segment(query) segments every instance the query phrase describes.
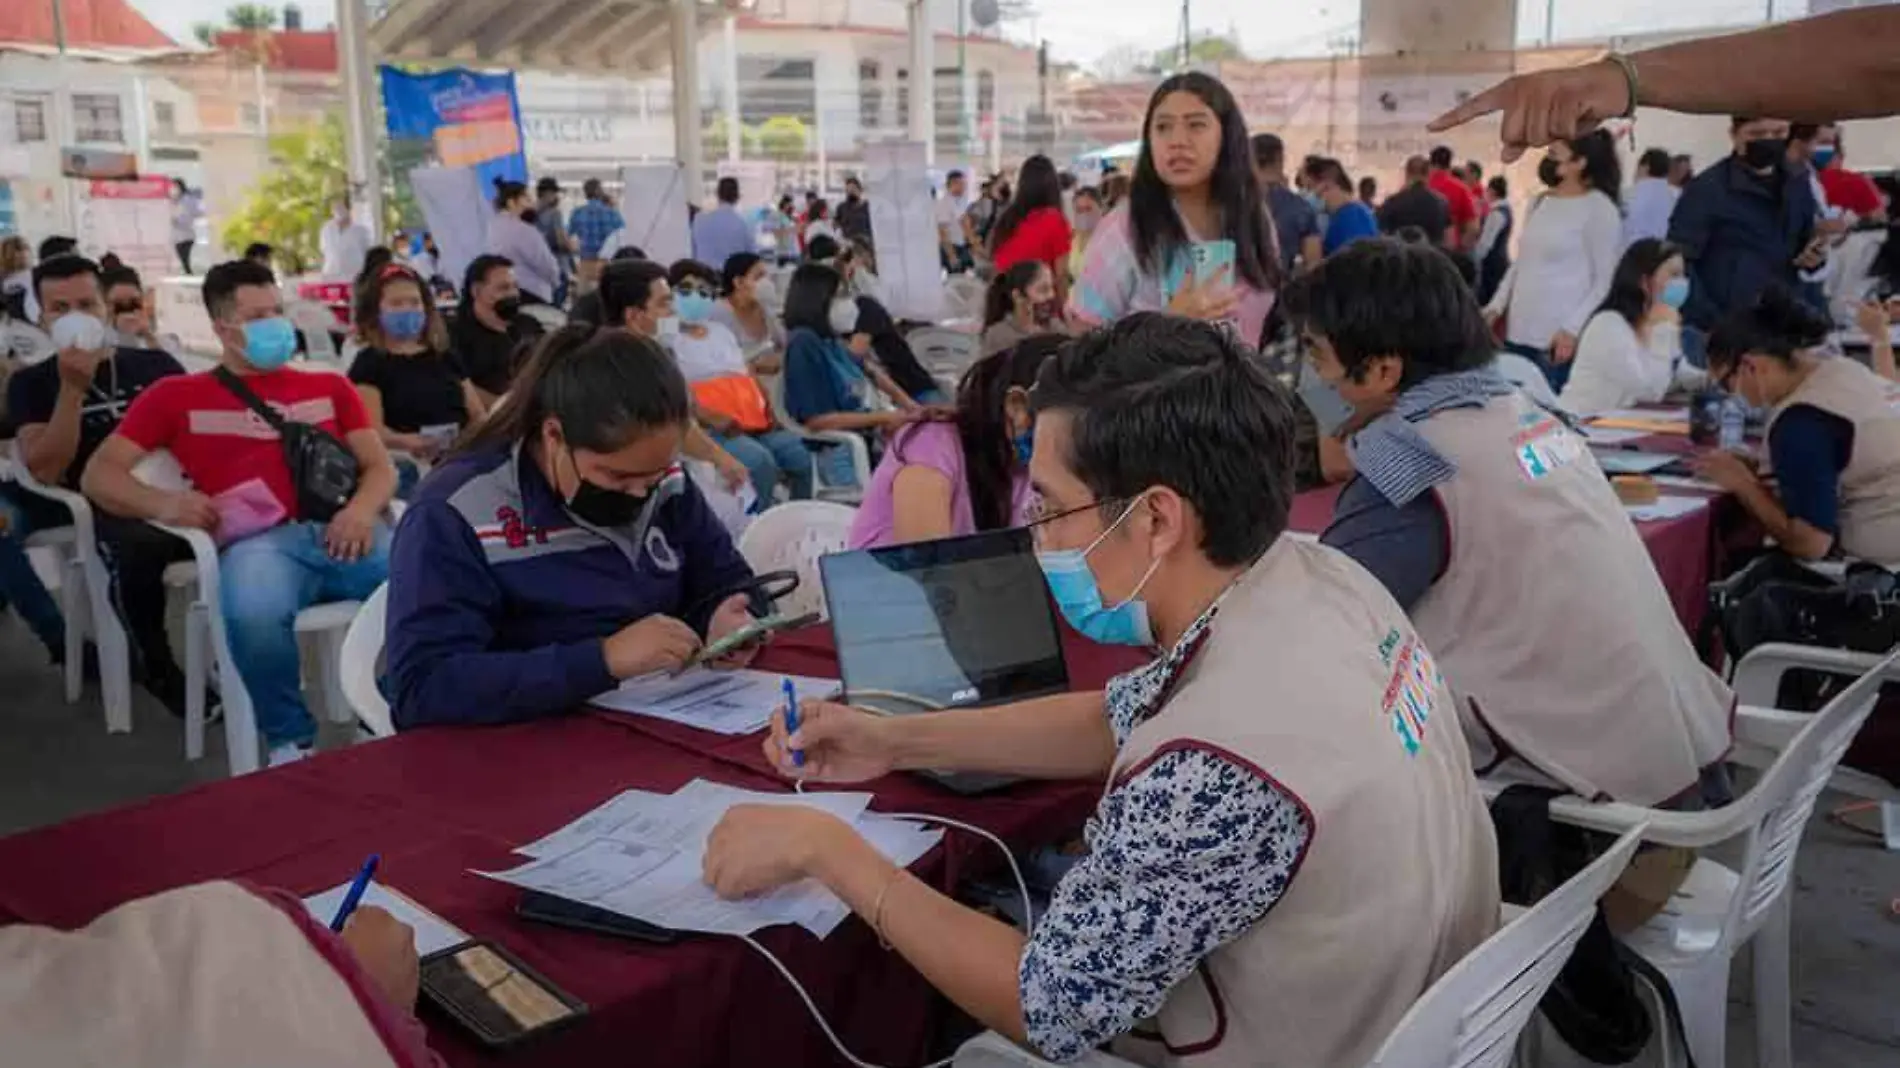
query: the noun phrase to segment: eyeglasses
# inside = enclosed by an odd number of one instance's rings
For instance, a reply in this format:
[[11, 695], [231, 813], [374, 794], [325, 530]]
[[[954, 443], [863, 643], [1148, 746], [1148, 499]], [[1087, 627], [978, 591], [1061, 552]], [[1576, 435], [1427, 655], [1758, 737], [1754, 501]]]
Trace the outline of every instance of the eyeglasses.
[[1040, 541], [1048, 524], [1081, 512], [1107, 506], [1118, 502], [1113, 499], [1101, 498], [1069, 508], [1053, 512], [1049, 511], [1047, 503], [1040, 494], [1033, 494], [1026, 508], [1024, 525], [1036, 540]]

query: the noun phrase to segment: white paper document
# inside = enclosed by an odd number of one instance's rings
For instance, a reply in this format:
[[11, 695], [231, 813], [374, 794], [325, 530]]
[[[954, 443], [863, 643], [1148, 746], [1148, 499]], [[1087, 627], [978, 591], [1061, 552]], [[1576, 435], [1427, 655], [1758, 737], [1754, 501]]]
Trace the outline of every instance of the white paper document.
[[872, 796], [863, 792], [763, 793], [697, 779], [669, 796], [630, 789], [549, 835], [517, 849], [535, 860], [506, 872], [480, 873], [490, 878], [591, 905], [670, 929], [743, 935], [776, 924], [798, 924], [823, 938], [849, 915], [845, 904], [817, 883], [805, 881], [741, 902], [722, 901], [703, 881], [702, 865], [706, 838], [731, 806], [738, 804], [790, 805], [819, 809], [853, 825], [892, 862], [908, 866], [940, 841], [942, 833], [865, 811]]
[[1634, 420], [1668, 422], [1687, 422], [1690, 417], [1688, 406], [1671, 408], [1644, 408], [1616, 409], [1594, 413], [1590, 418], [1598, 420]]
[[[469, 941], [468, 935], [398, 891], [373, 881], [366, 888], [359, 904], [380, 907], [414, 930], [417, 955], [424, 956]], [[319, 923], [327, 925], [332, 921], [349, 888], [348, 882], [304, 899], [305, 907]]]
[[592, 698], [592, 704], [606, 709], [654, 717], [726, 735], [742, 735], [765, 728], [773, 711], [783, 703], [783, 681], [789, 676], [801, 699], [836, 693], [838, 681], [746, 670], [724, 671], [695, 667], [677, 676], [658, 673], [627, 680], [616, 689]]
[[1642, 430], [1599, 427], [1591, 426], [1586, 424], [1579, 430], [1591, 445], [1602, 446], [1616, 446], [1652, 436], [1651, 432]]
[[1664, 520], [1680, 517], [1708, 507], [1711, 499], [1702, 497], [1663, 496], [1653, 503], [1625, 505], [1626, 510], [1633, 520], [1642, 521]]
[[1721, 492], [1720, 486], [1715, 482], [1696, 476], [1679, 476], [1655, 474], [1649, 477], [1661, 487], [1699, 490], [1715, 493]]

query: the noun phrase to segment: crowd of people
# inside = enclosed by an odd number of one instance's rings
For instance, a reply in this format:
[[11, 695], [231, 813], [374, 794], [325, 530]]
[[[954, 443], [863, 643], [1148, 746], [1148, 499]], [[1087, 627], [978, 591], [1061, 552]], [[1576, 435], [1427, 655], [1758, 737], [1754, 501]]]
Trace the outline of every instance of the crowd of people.
[[[1516, 78], [1469, 106], [1505, 108], [1506, 157], [1543, 145], [1539, 195], [1513, 209], [1505, 179], [1442, 148], [1406, 163], [1404, 185], [1384, 198], [1331, 157], [1289, 164], [1283, 140], [1250, 130], [1228, 88], [1201, 72], [1170, 76], [1151, 95], [1133, 173], [1081, 187], [1040, 155], [966, 202], [968, 176], [952, 171], [935, 203], [943, 271], [989, 273], [977, 355], [950, 391], [923, 370], [882, 300], [864, 189], [746, 219], [732, 178], [690, 225], [693, 257], [660, 264], [618, 240], [626, 224], [597, 183], [563, 216], [559, 184], [498, 183], [487, 253], [468, 266], [451, 321], [437, 304], [432, 263], [370, 245], [341, 202], [322, 239], [326, 263], [355, 280], [347, 375], [304, 371], [276, 275], [250, 255], [207, 270], [202, 295], [220, 345], [216, 369], [189, 374], [151, 333], [138, 276], [57, 247], [0, 246], [10, 317], [37, 322], [57, 351], [12, 375], [6, 411], [30, 477], [88, 496], [147, 688], [176, 709], [184, 686], [164, 639], [162, 570], [183, 548], [154, 524], [211, 531], [223, 547], [225, 626], [273, 765], [306, 757], [316, 730], [299, 688], [295, 614], [388, 586], [388, 688], [396, 728], [469, 727], [564, 714], [623, 680], [675, 668], [753, 619], [752, 573], [712, 500], [744, 487], [755, 511], [857, 480], [846, 435], [873, 464], [848, 536], [854, 549], [1027, 527], [1058, 611], [1083, 637], [1154, 654], [1104, 689], [979, 710], [888, 718], [820, 700], [774, 716], [764, 753], [788, 778], [856, 783], [899, 769], [953, 769], [1106, 782], [1079, 855], [1032, 931], [1020, 931], [906, 874], [833, 817], [795, 806], [735, 808], [707, 841], [705, 879], [734, 897], [809, 878], [824, 884], [977, 1021], [1060, 1061], [1156, 1025], [1173, 1055], [1219, 1048], [1223, 1064], [1364, 1064], [1414, 999], [1499, 925], [1498, 842], [1476, 776], [1637, 805], [1689, 810], [1726, 804], [1734, 695], [1690, 640], [1640, 537], [1571, 420], [1696, 389], [1764, 413], [1760, 454], [1705, 450], [1696, 470], [1739, 500], [1786, 555], [1900, 566], [1900, 416], [1888, 402], [1899, 250], [1878, 255], [1863, 290], [1829, 301], [1830, 258], [1851, 233], [1887, 227], [1886, 203], [1843, 175], [1838, 126], [1735, 116], [1732, 154], [1692, 175], [1686, 158], [1655, 148], [1627, 188], [1613, 138], [1592, 124], [1635, 107], [1639, 89], [1593, 70]], [[0, 499], [0, 589], [59, 658], [59, 614], [23, 557], [23, 535], [63, 519], [12, 486]], [[358, 1001], [408, 1011], [415, 989], [374, 913], [343, 940], [369, 975]], [[1295, 492], [1318, 480], [1344, 483], [1318, 544], [1286, 537]], [[160, 449], [176, 457], [192, 488], [156, 489], [135, 470]], [[1381, 949], [1377, 969], [1340, 946], [1341, 929]], [[1835, 351], [1848, 324], [1866, 337], [1866, 363]], [[1573, 92], [1591, 104], [1541, 110], [1526, 104]], [[565, 310], [566, 325], [542, 327], [534, 303]], [[192, 904], [159, 898], [134, 924]], [[1529, 361], [1533, 391], [1499, 353]]]

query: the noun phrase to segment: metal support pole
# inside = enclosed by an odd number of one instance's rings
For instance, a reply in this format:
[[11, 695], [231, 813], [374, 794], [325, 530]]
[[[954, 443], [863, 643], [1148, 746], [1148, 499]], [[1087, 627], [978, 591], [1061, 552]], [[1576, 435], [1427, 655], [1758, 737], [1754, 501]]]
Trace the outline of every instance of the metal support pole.
[[685, 188], [690, 202], [696, 203], [703, 198], [704, 174], [703, 134], [697, 100], [699, 85], [699, 66], [696, 0], [673, 0], [671, 15], [672, 82], [676, 156], [684, 172]]
[[736, 16], [728, 15], [723, 25], [724, 43], [725, 73], [728, 102], [726, 140], [726, 154], [729, 161], [738, 162], [742, 156], [742, 110], [740, 102], [740, 90], [738, 52], [736, 33]]
[[911, 0], [908, 10], [908, 26], [910, 41], [910, 95], [909, 138], [924, 143], [926, 166], [934, 166], [936, 161], [935, 112], [934, 32], [929, 14], [927, 0]]
[[365, 0], [337, 0], [337, 18], [341, 71], [345, 100], [345, 143], [348, 181], [356, 219], [367, 227], [373, 239], [380, 239], [383, 225], [383, 187], [376, 156], [377, 135], [374, 110], [376, 69], [370, 57], [368, 37], [369, 21]]

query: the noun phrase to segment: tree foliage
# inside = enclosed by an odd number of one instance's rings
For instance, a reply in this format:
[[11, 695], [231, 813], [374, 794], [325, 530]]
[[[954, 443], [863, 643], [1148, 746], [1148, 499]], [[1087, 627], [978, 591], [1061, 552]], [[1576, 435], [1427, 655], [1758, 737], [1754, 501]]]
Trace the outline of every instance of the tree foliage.
[[270, 5], [261, 3], [239, 3], [226, 10], [226, 23], [233, 29], [247, 31], [268, 31], [275, 28], [279, 19], [279, 11]]
[[[1226, 34], [1202, 33], [1194, 37], [1189, 46], [1189, 64], [1209, 63], [1246, 58], [1237, 38]], [[1179, 48], [1177, 44], [1154, 52], [1151, 61], [1153, 67], [1160, 70], [1172, 70], [1181, 67]]]
[[[319, 123], [288, 128], [270, 137], [271, 165], [237, 210], [228, 217], [220, 233], [220, 243], [225, 250], [239, 250], [260, 240], [273, 246], [282, 265], [292, 273], [300, 273], [320, 261], [319, 233], [334, 201], [348, 193], [344, 130], [340, 115], [332, 114]], [[398, 206], [393, 192], [385, 187], [383, 233], [391, 232], [396, 227]]]
[[799, 117], [787, 115], [769, 116], [755, 128], [755, 134], [759, 147], [767, 157], [778, 160], [790, 160], [804, 158], [809, 141], [809, 128]]

